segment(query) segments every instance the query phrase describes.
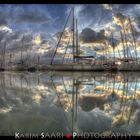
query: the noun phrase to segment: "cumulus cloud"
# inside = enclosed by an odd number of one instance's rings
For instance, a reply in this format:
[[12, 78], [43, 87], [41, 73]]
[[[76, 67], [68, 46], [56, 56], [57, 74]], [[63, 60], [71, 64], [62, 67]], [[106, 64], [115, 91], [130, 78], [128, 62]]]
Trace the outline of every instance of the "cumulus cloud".
[[108, 10], [112, 10], [112, 4], [102, 4], [104, 8], [104, 9]]
[[136, 7], [136, 4], [102, 4], [103, 8], [107, 10], [113, 10], [114, 13], [117, 12], [115, 13], [120, 12], [124, 12], [131, 9]]
[[80, 35], [80, 38], [83, 43], [87, 43], [100, 42], [104, 41], [106, 38], [104, 34], [104, 30], [102, 30], [99, 32], [97, 32], [93, 30], [90, 28], [87, 28], [83, 29]]
[[122, 25], [126, 26], [124, 25], [128, 24], [128, 17], [121, 13], [115, 13], [112, 18], [113, 18], [113, 21], [118, 25], [122, 27]]
[[95, 108], [90, 112], [79, 111], [81, 112], [79, 113], [78, 114], [78, 125], [79, 129], [83, 131], [84, 132], [97, 132], [101, 133], [105, 131], [110, 130], [111, 126], [111, 118], [106, 115], [105, 112], [100, 110], [101, 109]]

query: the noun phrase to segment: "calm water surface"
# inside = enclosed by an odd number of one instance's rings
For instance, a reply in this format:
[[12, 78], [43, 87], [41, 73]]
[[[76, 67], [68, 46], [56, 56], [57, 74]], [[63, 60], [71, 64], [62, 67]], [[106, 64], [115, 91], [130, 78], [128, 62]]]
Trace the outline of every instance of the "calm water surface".
[[97, 132], [103, 134], [110, 134], [113, 132], [130, 133], [133, 135], [140, 135], [140, 73], [136, 73], [132, 72], [112, 74], [110, 73], [83, 73], [77, 72], [73, 73], [67, 72], [57, 72], [53, 73], [47, 72], [38, 72], [32, 73], [26, 72], [22, 73], [8, 72], [1, 72], [0, 75], [0, 135], [13, 135], [17, 132], [22, 133], [36, 133], [40, 134], [42, 132], [53, 133], [61, 132], [65, 134], [74, 132], [74, 131], [79, 133], [86, 132]]

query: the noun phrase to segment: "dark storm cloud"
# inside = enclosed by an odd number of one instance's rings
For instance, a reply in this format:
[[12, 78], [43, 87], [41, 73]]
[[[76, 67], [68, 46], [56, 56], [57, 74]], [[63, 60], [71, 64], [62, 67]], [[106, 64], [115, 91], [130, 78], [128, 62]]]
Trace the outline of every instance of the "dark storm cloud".
[[35, 5], [30, 6], [32, 5], [6, 5], [0, 8], [0, 10], [1, 15], [0, 16], [0, 25], [5, 25], [9, 24], [7, 25], [14, 24], [12, 25], [22, 23], [26, 24], [33, 23], [42, 23], [47, 22], [49, 21], [51, 17], [50, 18], [49, 13], [45, 12], [46, 11], [42, 8], [39, 7], [41, 6]]
[[49, 18], [46, 13], [40, 12], [36, 12], [34, 8], [33, 10], [31, 10], [25, 11], [21, 13], [17, 16], [17, 20], [16, 21], [20, 23], [20, 22], [24, 22], [37, 23], [41, 23], [46, 22], [50, 19]]
[[104, 30], [102, 30], [99, 32], [97, 32], [93, 30], [90, 28], [87, 28], [83, 29], [80, 35], [80, 40], [84, 42], [82, 43], [90, 43], [104, 41], [106, 38], [104, 34]]
[[2, 26], [7, 25], [7, 21], [4, 16], [0, 15], [0, 26]]
[[123, 14], [119, 12], [120, 13], [116, 13], [114, 16], [122, 22], [127, 19], [129, 18]]
[[97, 26], [103, 25], [111, 21], [112, 15], [112, 13], [108, 10], [104, 8], [103, 7], [102, 5], [98, 4], [96, 5], [92, 4], [90, 5], [85, 5], [81, 6], [80, 10], [78, 12], [78, 19], [81, 24], [79, 25], [83, 28], [90, 27], [95, 27], [99, 28]]

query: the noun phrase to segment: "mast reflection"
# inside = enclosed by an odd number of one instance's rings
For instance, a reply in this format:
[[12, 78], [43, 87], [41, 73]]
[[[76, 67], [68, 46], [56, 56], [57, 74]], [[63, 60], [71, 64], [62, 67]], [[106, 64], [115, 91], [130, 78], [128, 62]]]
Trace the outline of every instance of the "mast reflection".
[[[140, 77], [138, 73], [130, 72], [126, 73], [93, 73], [89, 72], [83, 73], [75, 73], [64, 72], [61, 76], [59, 72], [49, 73], [20, 73], [2, 72], [0, 75], [0, 116], [3, 114], [8, 115], [8, 114], [12, 115], [16, 112], [16, 115], [20, 113], [27, 114], [24, 117], [28, 120], [28, 115], [32, 113], [34, 115], [38, 112], [44, 119], [49, 116], [50, 121], [46, 123], [47, 131], [51, 132], [56, 130], [56, 131], [60, 130], [65, 133], [81, 132], [86, 131], [102, 132], [100, 133], [109, 132], [128, 131], [128, 129], [122, 129], [126, 126], [133, 129], [134, 136], [139, 133], [139, 126], [140, 122], [138, 117], [140, 112]], [[105, 118], [108, 122], [107, 126], [102, 127]], [[49, 125], [53, 121], [54, 126]], [[48, 116], [44, 116], [45, 113], [48, 113]], [[2, 133], [2, 128], [0, 128], [0, 133]], [[44, 113], [40, 114], [42, 111], [43, 108]], [[58, 110], [58, 114], [54, 113]], [[92, 117], [89, 119], [85, 117]], [[38, 132], [42, 131], [40, 129]], [[19, 119], [21, 119], [18, 115]], [[97, 122], [93, 120], [97, 120]], [[61, 125], [63, 126], [61, 129]], [[32, 131], [32, 129], [28, 126]]]

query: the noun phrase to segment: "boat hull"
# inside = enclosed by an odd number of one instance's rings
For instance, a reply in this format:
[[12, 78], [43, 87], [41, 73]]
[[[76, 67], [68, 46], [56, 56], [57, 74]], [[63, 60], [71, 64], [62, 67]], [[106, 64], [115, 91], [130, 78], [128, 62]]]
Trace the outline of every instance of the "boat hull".
[[84, 65], [49, 65], [45, 68], [47, 69], [59, 71], [104, 71], [105, 70], [103, 66], [98, 66]]

